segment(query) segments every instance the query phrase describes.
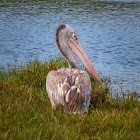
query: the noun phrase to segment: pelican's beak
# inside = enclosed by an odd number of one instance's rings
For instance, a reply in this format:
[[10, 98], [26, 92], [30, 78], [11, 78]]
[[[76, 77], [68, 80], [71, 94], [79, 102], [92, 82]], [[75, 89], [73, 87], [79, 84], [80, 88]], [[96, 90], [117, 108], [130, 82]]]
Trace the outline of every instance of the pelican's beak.
[[103, 84], [96, 72], [91, 62], [86, 54], [83, 49], [78, 40], [76, 40], [70, 39], [68, 42], [68, 43], [70, 47], [73, 51], [80, 59], [83, 63], [87, 69], [91, 74], [97, 81], [98, 82], [102, 85], [100, 86], [103, 86]]

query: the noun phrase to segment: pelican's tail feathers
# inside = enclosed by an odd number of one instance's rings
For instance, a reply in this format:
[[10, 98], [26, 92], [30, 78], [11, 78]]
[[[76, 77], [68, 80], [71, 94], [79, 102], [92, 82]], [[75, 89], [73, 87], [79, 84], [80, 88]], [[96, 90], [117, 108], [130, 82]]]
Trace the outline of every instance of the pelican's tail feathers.
[[71, 89], [70, 89], [65, 97], [65, 106], [64, 107], [66, 112], [76, 114], [74, 113], [79, 113], [80, 109], [81, 110], [84, 98], [82, 96], [81, 92], [81, 88], [79, 87], [77, 88], [76, 86], [72, 86]]

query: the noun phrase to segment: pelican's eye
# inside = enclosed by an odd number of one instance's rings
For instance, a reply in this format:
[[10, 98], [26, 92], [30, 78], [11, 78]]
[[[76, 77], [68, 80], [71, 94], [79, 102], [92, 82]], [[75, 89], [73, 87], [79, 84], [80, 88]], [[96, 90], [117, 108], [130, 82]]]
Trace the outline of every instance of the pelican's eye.
[[73, 32], [72, 37], [74, 40], [77, 40], [77, 36], [75, 32], [74, 34]]

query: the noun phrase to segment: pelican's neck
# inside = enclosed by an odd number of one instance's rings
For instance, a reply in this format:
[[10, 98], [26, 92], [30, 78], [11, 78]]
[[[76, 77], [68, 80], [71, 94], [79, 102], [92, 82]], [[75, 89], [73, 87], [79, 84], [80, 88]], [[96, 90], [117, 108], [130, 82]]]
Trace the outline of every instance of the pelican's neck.
[[80, 71], [80, 66], [78, 61], [75, 55], [76, 54], [73, 54], [70, 56], [65, 57], [67, 56], [64, 57], [67, 59], [69, 66], [70, 70], [72, 68], [79, 69]]
[[70, 70], [71, 68], [80, 69], [80, 66], [75, 54], [74, 53], [69, 47], [70, 46], [65, 45], [65, 47], [61, 47], [66, 49], [60, 50], [62, 54], [66, 59], [68, 62]]
[[70, 68], [80, 69], [80, 66], [75, 54], [74, 53], [69, 47], [67, 43], [60, 42], [60, 43], [57, 42], [58, 47], [61, 53], [66, 59], [68, 61], [69, 67]]

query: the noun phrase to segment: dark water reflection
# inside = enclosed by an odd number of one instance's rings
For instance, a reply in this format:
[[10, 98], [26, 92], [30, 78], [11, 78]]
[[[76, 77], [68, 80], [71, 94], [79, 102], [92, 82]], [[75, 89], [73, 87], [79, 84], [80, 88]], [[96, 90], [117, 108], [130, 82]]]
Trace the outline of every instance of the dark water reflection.
[[110, 76], [113, 82], [114, 90], [121, 89], [125, 90], [136, 91], [140, 92], [140, 4], [139, 0], [135, 1], [126, 0], [120, 1], [95, 1], [91, 0], [87, 1], [83, 0], [78, 1], [61, 0], [63, 1], [53, 1], [49, 2], [45, 1], [34, 1], [14, 2], [8, 1], [0, 2], [0, 65], [5, 66], [9, 63], [14, 63], [14, 57], [17, 57], [18, 63], [20, 63], [20, 59], [24, 63], [28, 58], [38, 56], [40, 60], [48, 59], [59, 55], [59, 52], [56, 46], [55, 39], [55, 33], [56, 29], [60, 23], [66, 23], [74, 28], [78, 36], [80, 42], [87, 54], [90, 58], [96, 70], [101, 72], [104, 76]]

